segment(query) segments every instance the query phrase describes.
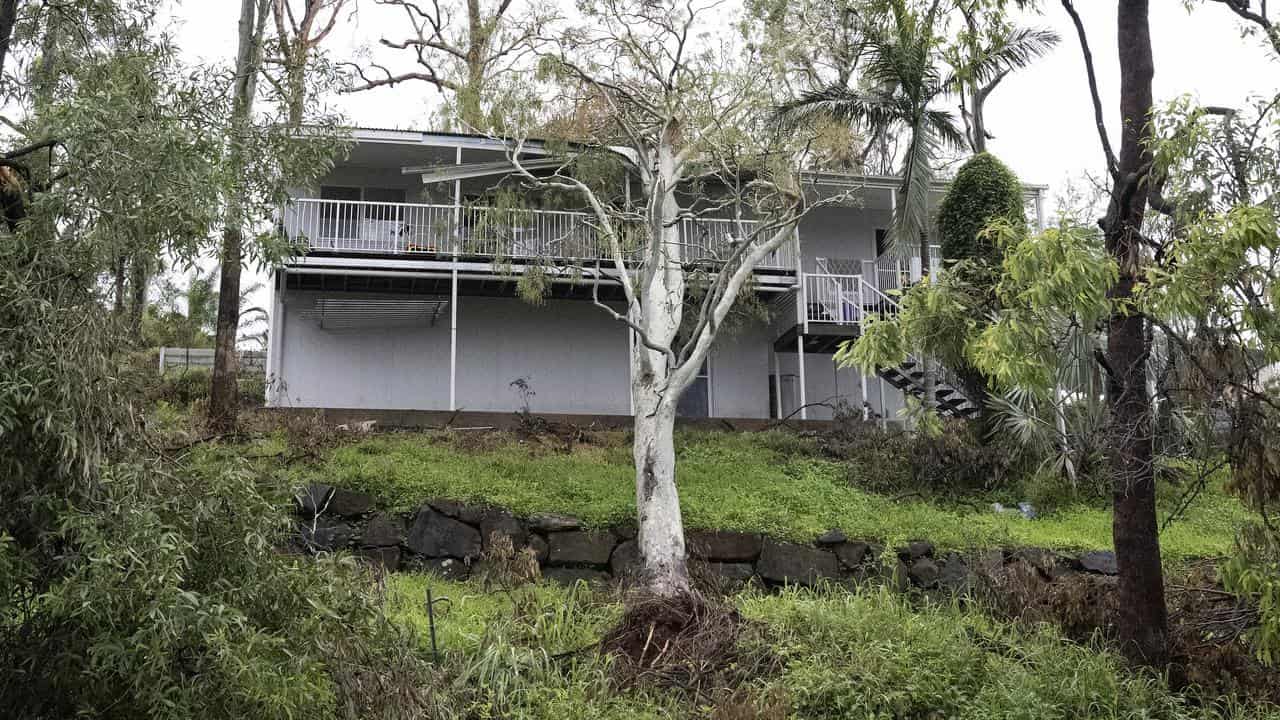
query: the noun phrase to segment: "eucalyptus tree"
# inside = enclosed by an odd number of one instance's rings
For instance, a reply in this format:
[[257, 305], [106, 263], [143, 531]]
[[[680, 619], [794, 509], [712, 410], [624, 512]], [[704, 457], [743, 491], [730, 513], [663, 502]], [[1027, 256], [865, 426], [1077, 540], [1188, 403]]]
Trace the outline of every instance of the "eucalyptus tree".
[[271, 10], [276, 33], [273, 44], [274, 55], [267, 60], [282, 67], [284, 79], [279, 89], [287, 107], [287, 124], [298, 128], [304, 120], [308, 92], [315, 92], [308, 85], [308, 67], [317, 60], [320, 46], [336, 27], [345, 8], [354, 11], [356, 0], [303, 0], [301, 7], [295, 7], [294, 0], [273, 0]]
[[[237, 359], [236, 350], [240, 311], [239, 304], [246, 216], [244, 192], [234, 187], [227, 195], [220, 257], [219, 307], [216, 327], [215, 354], [209, 399], [209, 419], [213, 427], [222, 431], [234, 430], [238, 411]], [[248, 163], [245, 141], [252, 131], [253, 109], [258, 87], [270, 0], [242, 0], [238, 28], [238, 43], [232, 82], [232, 104], [227, 165], [232, 174], [241, 174]]]
[[[263, 67], [271, 0], [242, 0], [236, 59], [230, 73], [231, 109], [219, 120], [218, 127], [223, 135], [220, 216], [222, 236], [218, 259], [220, 266], [218, 315], [208, 417], [213, 428], [226, 432], [234, 429], [237, 419], [238, 399], [236, 346], [241, 315], [241, 277], [245, 263], [268, 265], [292, 251], [286, 240], [269, 227], [280, 207], [289, 200], [287, 187], [307, 185], [325, 173], [344, 145], [339, 128], [340, 118], [312, 110], [320, 100], [311, 92], [295, 97], [286, 92], [275, 102], [258, 102], [259, 90], [265, 81]], [[299, 101], [303, 104], [304, 127], [294, 124]], [[303, 66], [309, 74], [314, 66]]]
[[398, 9], [404, 22], [404, 32], [396, 36], [380, 38], [380, 45], [410, 58], [413, 70], [393, 69], [383, 62], [345, 63], [354, 75], [348, 91], [355, 92], [394, 86], [411, 81], [427, 83], [448, 98], [445, 121], [455, 120], [474, 132], [505, 126], [505, 114], [493, 105], [507, 105], [514, 94], [530, 100], [523, 61], [529, 58], [559, 13], [555, 3], [538, 0], [455, 0], [424, 2], [418, 0], [375, 0], [375, 5]]
[[[635, 339], [630, 357], [639, 546], [647, 589], [664, 597], [689, 590], [676, 469], [674, 423], [680, 397], [694, 380], [741, 294], [747, 293], [757, 264], [792, 240], [799, 220], [808, 209], [786, 138], [769, 125], [768, 77], [760, 71], [755, 57], [714, 32], [723, 19], [722, 3], [637, 0], [594, 0], [581, 5], [582, 21], [545, 47], [540, 69], [560, 90], [560, 101], [571, 108], [590, 107], [589, 120], [576, 126], [587, 131], [559, 144], [563, 165], [537, 173], [526, 167], [526, 141], [518, 138], [509, 157], [520, 175], [533, 186], [572, 193], [585, 204], [608, 259], [578, 269], [596, 289], [602, 282], [617, 282], [625, 299], [620, 309], [597, 299], [597, 306], [630, 329]], [[682, 224], [712, 214], [755, 223], [738, 225], [730, 241], [708, 248], [681, 232]], [[702, 284], [692, 281], [708, 265], [712, 268]]]

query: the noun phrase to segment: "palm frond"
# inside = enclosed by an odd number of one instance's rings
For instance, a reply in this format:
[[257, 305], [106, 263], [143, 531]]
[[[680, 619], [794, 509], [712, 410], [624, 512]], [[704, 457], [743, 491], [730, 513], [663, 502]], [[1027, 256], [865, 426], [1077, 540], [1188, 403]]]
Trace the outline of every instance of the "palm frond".
[[1028, 66], [1035, 60], [1048, 54], [1061, 40], [1061, 36], [1051, 29], [1018, 27], [1012, 29], [1006, 34], [995, 38], [991, 46], [987, 47], [968, 69], [969, 74], [974, 82], [986, 83], [1002, 74]]
[[949, 111], [943, 110], [926, 110], [925, 119], [936, 135], [941, 145], [957, 150], [966, 150], [968, 141], [963, 131], [957, 123], [956, 117]]
[[910, 129], [910, 141], [903, 156], [902, 183], [888, 235], [891, 250], [899, 255], [909, 255], [928, 229], [928, 194], [935, 175], [933, 165], [938, 153], [938, 139], [931, 124], [921, 115]]
[[871, 127], [887, 126], [901, 117], [901, 110], [894, 96], [860, 91], [841, 86], [829, 86], [822, 89], [806, 92], [799, 98], [779, 106], [774, 113], [775, 119], [783, 128], [792, 129], [811, 124], [819, 120], [828, 120], [852, 124], [859, 123]]

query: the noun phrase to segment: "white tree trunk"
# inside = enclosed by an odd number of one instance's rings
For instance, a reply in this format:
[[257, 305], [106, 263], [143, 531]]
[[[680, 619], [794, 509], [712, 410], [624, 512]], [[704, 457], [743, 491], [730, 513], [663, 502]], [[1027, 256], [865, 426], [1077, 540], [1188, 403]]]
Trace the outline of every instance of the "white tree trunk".
[[643, 582], [649, 591], [666, 598], [688, 591], [689, 585], [682, 519], [676, 485], [674, 437], [675, 403], [658, 401], [649, 388], [637, 387], [633, 453], [636, 471], [636, 499], [638, 511], [638, 544], [643, 563]]

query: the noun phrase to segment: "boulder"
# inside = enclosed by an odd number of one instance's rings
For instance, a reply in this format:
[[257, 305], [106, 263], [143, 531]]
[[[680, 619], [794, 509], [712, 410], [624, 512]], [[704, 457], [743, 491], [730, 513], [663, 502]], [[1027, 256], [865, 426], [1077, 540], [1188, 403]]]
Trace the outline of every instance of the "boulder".
[[715, 591], [729, 593], [736, 592], [742, 589], [751, 579], [755, 574], [755, 568], [749, 563], [726, 563], [696, 560], [689, 560], [689, 567], [690, 573], [695, 580]]
[[1096, 551], [1084, 553], [1078, 557], [1079, 566], [1088, 572], [1105, 575], [1112, 576], [1119, 574], [1115, 553], [1110, 551]]
[[386, 572], [395, 572], [399, 569], [401, 560], [401, 552], [399, 547], [366, 547], [356, 550], [357, 554], [371, 564], [379, 567]]
[[832, 528], [827, 531], [815, 539], [815, 544], [822, 546], [830, 546], [839, 545], [846, 542], [848, 538], [844, 532], [838, 528]]
[[405, 527], [402, 519], [393, 515], [380, 513], [372, 517], [365, 528], [360, 541], [361, 546], [372, 548], [397, 546], [404, 541], [405, 533]]
[[762, 542], [761, 536], [757, 534], [728, 531], [694, 531], [687, 534], [686, 538], [688, 551], [692, 557], [709, 561], [734, 563], [754, 561], [761, 554]]
[[839, 564], [835, 555], [829, 552], [808, 546], [765, 540], [763, 545], [759, 561], [755, 569], [761, 577], [770, 582], [812, 585], [823, 579], [841, 579]]
[[904, 560], [915, 560], [927, 557], [933, 557], [935, 548], [932, 542], [921, 540], [909, 542], [905, 547], [898, 548], [897, 552], [900, 558]]
[[488, 510], [481, 516], [479, 524], [483, 548], [488, 551], [492, 539], [495, 534], [509, 538], [514, 549], [519, 550], [527, 544], [527, 533], [524, 528], [516, 518], [508, 512], [500, 510]]
[[552, 533], [548, 536], [549, 550], [548, 562], [552, 565], [561, 566], [607, 566], [618, 539], [612, 533], [591, 531], [566, 531]]
[[353, 518], [361, 516], [372, 510], [374, 503], [374, 498], [369, 495], [339, 488], [335, 488], [330, 495], [324, 510], [325, 514], [334, 515], [346, 518]]
[[445, 515], [471, 525], [479, 525], [485, 512], [483, 508], [472, 506], [459, 501], [444, 499], [437, 499], [428, 502], [432, 508]]
[[350, 542], [355, 533], [354, 528], [346, 523], [319, 518], [313, 521], [303, 523], [301, 529], [301, 536], [306, 546], [311, 549], [322, 550], [334, 550], [346, 547]]
[[547, 540], [540, 535], [530, 533], [528, 537], [527, 546], [533, 550], [538, 563], [543, 564], [547, 562], [549, 555], [549, 546]]
[[617, 536], [619, 540], [633, 540], [637, 538], [638, 534], [638, 526], [633, 522], [628, 522], [612, 527], [611, 531]]
[[911, 564], [908, 571], [908, 576], [913, 584], [922, 588], [932, 588], [937, 586], [940, 570], [937, 564], [931, 559], [927, 557], [921, 557]]
[[592, 585], [602, 585], [608, 582], [610, 578], [609, 574], [599, 570], [571, 567], [551, 567], [543, 570], [543, 578], [562, 585], [572, 585], [579, 581], [584, 581]]
[[554, 532], [579, 529], [584, 525], [577, 517], [555, 513], [538, 513], [528, 517], [527, 524], [531, 530], [543, 532]]
[[937, 579], [938, 586], [956, 593], [961, 593], [967, 591], [970, 585], [970, 572], [963, 558], [958, 553], [947, 553], [938, 565], [939, 571]]
[[847, 542], [836, 546], [833, 550], [842, 565], [850, 569], [856, 569], [860, 567], [868, 557], [871, 548], [869, 544], [864, 542], [855, 541], [853, 542]]
[[428, 557], [473, 558], [479, 556], [482, 550], [482, 544], [479, 531], [470, 525], [449, 517], [429, 507], [424, 507], [417, 513], [404, 544], [413, 552]]
[[636, 577], [641, 567], [641, 558], [637, 541], [630, 539], [622, 542], [614, 549], [609, 561], [610, 570], [614, 577], [632, 579]]
[[313, 518], [320, 514], [333, 492], [333, 486], [321, 484], [311, 484], [299, 492], [295, 499], [299, 514], [307, 518]]

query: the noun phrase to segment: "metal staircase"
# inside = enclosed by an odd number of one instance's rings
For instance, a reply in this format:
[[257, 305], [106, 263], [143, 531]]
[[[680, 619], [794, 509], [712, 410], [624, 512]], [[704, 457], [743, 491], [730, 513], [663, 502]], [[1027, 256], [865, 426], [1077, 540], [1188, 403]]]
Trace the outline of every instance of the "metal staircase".
[[[935, 372], [935, 400], [938, 413], [943, 416], [970, 419], [976, 417], [981, 410], [963, 392], [952, 375], [940, 366]], [[877, 374], [894, 387], [917, 398], [923, 397], [924, 386], [923, 379], [923, 372], [918, 361], [912, 358], [897, 367], [881, 368]]]
[[[871, 282], [864, 273], [856, 274], [832, 273], [837, 262], [818, 257], [816, 264], [817, 273], [804, 273], [801, 282], [801, 297], [798, 306], [799, 324], [796, 329], [803, 345], [806, 338], [826, 338], [827, 342], [814, 342], [813, 347], [826, 348], [829, 353], [839, 344], [860, 335], [868, 319], [873, 316], [894, 317], [900, 312], [899, 303], [876, 286], [886, 278], [877, 261]], [[935, 400], [939, 415], [969, 419], [979, 414], [979, 408], [965, 395], [957, 378], [945, 368], [935, 362]], [[918, 358], [911, 357], [900, 366], [879, 369], [877, 374], [893, 387], [920, 399], [924, 395], [923, 368]], [[905, 272], [896, 272], [890, 291], [903, 289], [919, 277], [918, 273], [913, 278]]]

